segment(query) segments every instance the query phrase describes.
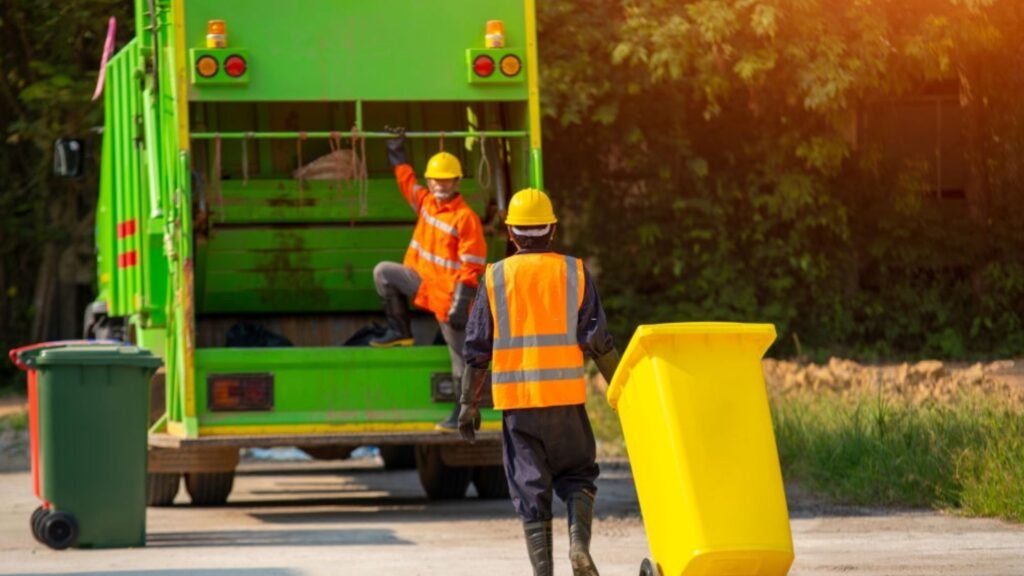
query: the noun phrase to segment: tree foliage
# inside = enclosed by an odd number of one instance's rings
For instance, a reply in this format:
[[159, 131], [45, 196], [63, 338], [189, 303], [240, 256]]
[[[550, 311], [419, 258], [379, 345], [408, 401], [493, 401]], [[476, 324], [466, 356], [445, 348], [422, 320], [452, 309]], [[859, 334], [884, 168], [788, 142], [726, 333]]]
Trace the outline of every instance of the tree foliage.
[[[113, 0], [4, 0], [0, 5], [0, 128], [4, 129], [0, 149], [0, 351], [31, 340], [53, 336], [72, 337], [76, 334], [52, 328], [56, 323], [55, 313], [72, 295], [76, 267], [60, 264], [76, 258], [77, 247], [91, 245], [93, 210], [98, 183], [93, 156], [89, 174], [79, 181], [55, 180], [51, 175], [53, 141], [60, 136], [85, 136], [102, 123], [102, 103], [91, 102], [109, 16], [118, 16], [122, 39], [131, 35], [130, 3]], [[13, 368], [5, 364], [0, 370], [0, 379]], [[95, 150], [98, 138], [90, 143]]]
[[[1024, 31], [1024, 6], [1008, 0], [644, 0], [563, 1], [541, 4], [541, 42], [548, 184], [570, 215], [568, 245], [600, 262], [602, 291], [621, 340], [639, 323], [709, 319], [775, 322], [781, 336], [778, 353], [853, 353], [866, 356], [1011, 354], [1021, 352], [1024, 272], [1019, 256], [1024, 245], [1011, 216], [1020, 209], [1021, 50], [1018, 39]], [[963, 201], [940, 200], [930, 195], [923, 179], [929, 159], [895, 158], [880, 142], [863, 141], [862, 116], [868, 108], [938, 88], [958, 93], [963, 120], [962, 146], [967, 172]]]

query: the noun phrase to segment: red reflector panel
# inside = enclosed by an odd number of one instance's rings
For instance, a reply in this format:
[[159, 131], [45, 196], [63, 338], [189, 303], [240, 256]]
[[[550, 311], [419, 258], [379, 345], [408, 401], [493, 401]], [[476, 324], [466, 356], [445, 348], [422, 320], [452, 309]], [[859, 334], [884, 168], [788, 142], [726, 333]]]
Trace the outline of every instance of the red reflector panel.
[[245, 59], [238, 55], [234, 55], [227, 58], [224, 65], [225, 71], [229, 76], [236, 78], [240, 77], [245, 74], [247, 67], [247, 63]]
[[495, 70], [495, 62], [490, 56], [482, 55], [476, 58], [473, 63], [473, 68], [476, 75], [486, 78], [491, 76]]
[[120, 223], [117, 226], [117, 236], [120, 240], [136, 234], [137, 232], [137, 222], [134, 218]]
[[119, 268], [127, 268], [136, 266], [138, 263], [138, 252], [133, 250], [118, 255], [118, 259], [117, 263]]
[[269, 411], [273, 409], [273, 390], [274, 378], [272, 374], [231, 374], [227, 375], [210, 375], [207, 380], [208, 410], [213, 411]]

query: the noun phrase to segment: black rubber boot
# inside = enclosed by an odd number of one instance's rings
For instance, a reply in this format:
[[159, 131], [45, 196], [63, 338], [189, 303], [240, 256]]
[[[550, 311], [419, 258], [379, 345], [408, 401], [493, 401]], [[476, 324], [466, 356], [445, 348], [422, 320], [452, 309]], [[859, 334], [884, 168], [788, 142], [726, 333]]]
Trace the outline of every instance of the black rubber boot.
[[528, 522], [524, 523], [524, 529], [528, 553], [533, 569], [534, 576], [553, 576], [553, 549], [551, 520], [546, 521]]
[[460, 412], [461, 385], [462, 375], [455, 377], [453, 374], [454, 386], [454, 405], [452, 413], [444, 420], [435, 424], [435, 430], [443, 432], [458, 432], [459, 425], [458, 420]]
[[570, 546], [569, 556], [574, 576], [600, 576], [590, 554], [594, 500], [594, 495], [584, 491], [572, 493], [567, 502], [569, 526]]
[[456, 402], [452, 413], [444, 420], [435, 424], [435, 430], [443, 432], [458, 432], [458, 419], [460, 411], [460, 405]]
[[387, 330], [382, 336], [372, 339], [369, 343], [371, 347], [382, 348], [413, 345], [413, 339], [410, 322], [408, 306], [405, 297], [394, 288], [388, 287], [383, 298], [384, 309], [388, 324]]

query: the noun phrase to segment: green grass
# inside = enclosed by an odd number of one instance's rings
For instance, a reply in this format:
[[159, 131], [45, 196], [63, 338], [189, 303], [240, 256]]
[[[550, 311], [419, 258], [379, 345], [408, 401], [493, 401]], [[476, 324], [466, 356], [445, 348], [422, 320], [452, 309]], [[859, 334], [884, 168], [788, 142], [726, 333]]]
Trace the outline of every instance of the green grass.
[[948, 404], [910, 405], [868, 396], [842, 398], [832, 394], [802, 393], [773, 400], [773, 416], [783, 475], [829, 497], [838, 504], [914, 506], [957, 510], [963, 513], [1024, 521], [1024, 445], [1021, 441], [1024, 430], [1024, 415], [992, 397], [962, 398]]
[[618, 459], [626, 458], [627, 456], [623, 434], [617, 413], [612, 410], [600, 388], [594, 382], [594, 378], [593, 374], [588, 381], [588, 392], [586, 406], [597, 444], [597, 454], [599, 458]]
[[[771, 399], [775, 433], [784, 477], [838, 504], [921, 507], [954, 511], [968, 515], [997, 517], [1024, 523], [1024, 412], [1009, 405], [1004, 398], [992, 395], [960, 397], [945, 403], [913, 404], [869, 395], [843, 396], [831, 393], [801, 392]], [[591, 383], [586, 405], [598, 444], [598, 456], [605, 458], [625, 458], [626, 452], [619, 419], [598, 389]]]

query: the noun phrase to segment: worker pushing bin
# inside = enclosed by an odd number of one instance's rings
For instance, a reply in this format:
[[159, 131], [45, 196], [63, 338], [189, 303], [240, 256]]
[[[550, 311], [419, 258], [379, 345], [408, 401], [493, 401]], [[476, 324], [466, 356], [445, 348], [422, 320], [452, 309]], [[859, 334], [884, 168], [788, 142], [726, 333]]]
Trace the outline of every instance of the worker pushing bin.
[[160, 359], [137, 347], [117, 344], [80, 341], [66, 341], [40, 344], [12, 350], [9, 355], [18, 367], [28, 372], [29, 419], [33, 488], [42, 505], [32, 514], [31, 527], [35, 538], [52, 548], [141, 546], [145, 544], [147, 410], [150, 378], [161, 363]]
[[794, 558], [787, 508], [761, 364], [762, 356], [776, 337], [772, 324], [711, 323], [678, 323], [639, 327], [629, 344], [608, 391], [608, 401], [620, 416], [653, 560], [644, 559], [640, 575], [662, 576], [742, 574], [752, 576], [785, 576]]

